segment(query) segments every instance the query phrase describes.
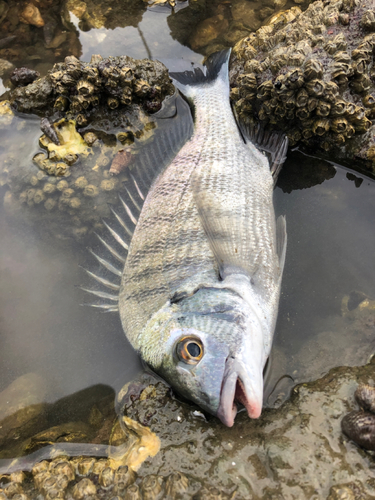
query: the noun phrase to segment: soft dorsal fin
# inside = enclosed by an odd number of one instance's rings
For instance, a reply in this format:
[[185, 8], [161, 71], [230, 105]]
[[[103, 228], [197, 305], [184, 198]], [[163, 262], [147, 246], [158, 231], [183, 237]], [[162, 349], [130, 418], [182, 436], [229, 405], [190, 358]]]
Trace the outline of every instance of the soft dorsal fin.
[[266, 130], [260, 125], [254, 125], [252, 124], [246, 125], [237, 121], [240, 129], [246, 143], [250, 141], [251, 145], [255, 145], [260, 151], [265, 153], [269, 161], [270, 169], [274, 179], [274, 184], [276, 184], [278, 175], [285, 161], [288, 148], [288, 137], [284, 134], [280, 132]]

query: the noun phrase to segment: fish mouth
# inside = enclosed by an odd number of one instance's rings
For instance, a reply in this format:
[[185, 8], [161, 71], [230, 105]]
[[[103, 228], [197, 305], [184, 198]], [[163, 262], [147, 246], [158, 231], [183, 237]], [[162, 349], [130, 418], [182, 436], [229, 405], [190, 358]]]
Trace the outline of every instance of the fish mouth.
[[249, 378], [240, 373], [244, 370], [235, 370], [231, 369], [226, 372], [224, 377], [221, 390], [220, 403], [217, 416], [227, 427], [232, 427], [238, 410], [237, 404], [244, 405], [249, 417], [254, 419], [260, 417], [262, 409], [263, 389], [263, 383], [258, 384], [244, 383], [243, 379]]

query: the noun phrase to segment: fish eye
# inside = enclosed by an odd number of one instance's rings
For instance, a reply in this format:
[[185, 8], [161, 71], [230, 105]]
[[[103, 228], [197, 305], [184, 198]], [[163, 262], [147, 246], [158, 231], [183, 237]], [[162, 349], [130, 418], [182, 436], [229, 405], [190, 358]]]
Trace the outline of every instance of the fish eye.
[[198, 337], [183, 337], [178, 343], [176, 349], [177, 355], [180, 360], [188, 364], [196, 364], [202, 359], [204, 351], [202, 342]]

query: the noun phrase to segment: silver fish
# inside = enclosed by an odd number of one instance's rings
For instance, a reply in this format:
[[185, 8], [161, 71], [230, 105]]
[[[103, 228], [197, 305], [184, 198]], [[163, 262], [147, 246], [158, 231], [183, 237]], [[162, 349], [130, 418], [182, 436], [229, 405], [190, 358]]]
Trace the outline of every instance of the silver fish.
[[[180, 91], [193, 104], [195, 120], [194, 133], [170, 163], [152, 180], [147, 196], [136, 179], [132, 179], [136, 194], [122, 203], [126, 219], [115, 212], [117, 220], [128, 235], [134, 234], [126, 239], [110, 226], [111, 234], [127, 252], [120, 283], [106, 284], [119, 292], [118, 296], [94, 290], [93, 293], [115, 302], [102, 306], [108, 311], [118, 310], [126, 336], [145, 362], [178, 392], [220, 419], [226, 426], [232, 426], [237, 412], [237, 402], [243, 405], [252, 419], [261, 415], [263, 392], [263, 370], [270, 353], [277, 315], [280, 289], [286, 249], [286, 224], [283, 215], [275, 220], [273, 201], [274, 181], [285, 159], [287, 148], [287, 137], [244, 128], [240, 133], [230, 105], [229, 96], [228, 63], [230, 52], [226, 51], [211, 56], [206, 64], [206, 74], [199, 70], [171, 75]], [[146, 154], [152, 163], [152, 156], [172, 155], [181, 140], [192, 133], [191, 121], [184, 128], [172, 127], [162, 141], [154, 141], [155, 151]], [[187, 104], [179, 98], [177, 108], [188, 114]], [[102, 240], [115, 258], [116, 249]], [[259, 149], [268, 152], [271, 162], [263, 152]], [[104, 279], [94, 275], [99, 281]]]

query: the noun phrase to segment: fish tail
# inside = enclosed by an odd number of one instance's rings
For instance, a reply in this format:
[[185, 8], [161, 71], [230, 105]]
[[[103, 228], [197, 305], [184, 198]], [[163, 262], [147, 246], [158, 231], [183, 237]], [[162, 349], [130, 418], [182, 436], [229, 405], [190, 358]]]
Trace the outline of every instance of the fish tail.
[[201, 68], [196, 68], [192, 71], [176, 72], [171, 72], [170, 75], [173, 80], [175, 85], [185, 97], [194, 101], [195, 96], [202, 91], [202, 88], [220, 83], [227, 89], [229, 96], [229, 80], [228, 67], [231, 49], [226, 49], [210, 55], [205, 64], [206, 70], [204, 73]]

